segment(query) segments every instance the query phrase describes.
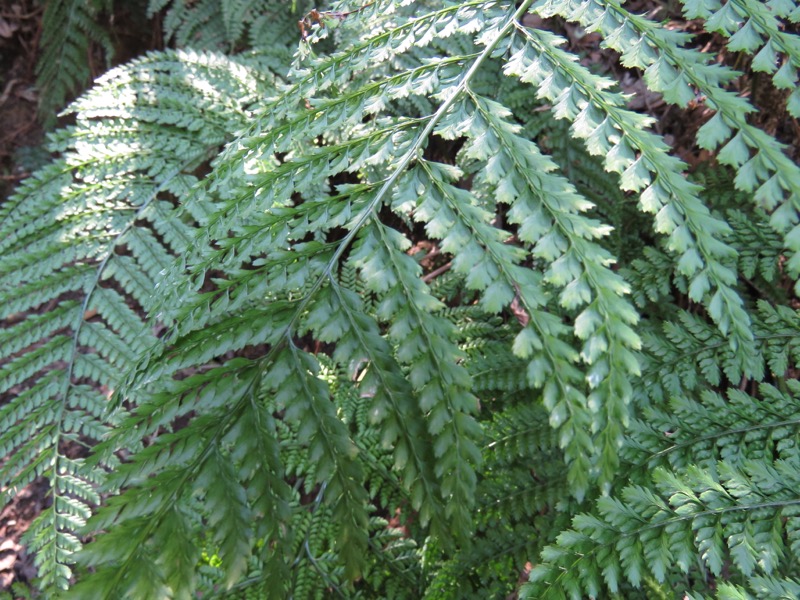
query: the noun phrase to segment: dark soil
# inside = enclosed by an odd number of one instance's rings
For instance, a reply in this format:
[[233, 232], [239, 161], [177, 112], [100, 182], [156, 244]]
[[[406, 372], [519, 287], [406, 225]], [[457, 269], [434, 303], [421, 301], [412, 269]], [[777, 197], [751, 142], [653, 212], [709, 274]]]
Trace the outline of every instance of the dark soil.
[[32, 0], [0, 1], [0, 198], [5, 198], [19, 181], [29, 173], [29, 168], [37, 166], [41, 161], [42, 153], [38, 150], [43, 138], [43, 132], [37, 118], [37, 96], [35, 88], [35, 67], [43, 8]]

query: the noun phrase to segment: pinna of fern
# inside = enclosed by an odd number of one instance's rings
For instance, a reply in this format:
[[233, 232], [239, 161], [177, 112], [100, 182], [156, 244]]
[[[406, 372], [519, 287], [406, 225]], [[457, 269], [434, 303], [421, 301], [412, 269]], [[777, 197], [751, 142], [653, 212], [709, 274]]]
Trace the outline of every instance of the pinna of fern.
[[[101, 439], [120, 417], [107, 415], [104, 391], [116, 388], [120, 371], [156, 340], [141, 313], [150, 307], [151, 292], [161, 272], [188, 244], [192, 222], [175, 207], [173, 198], [183, 196], [196, 180], [190, 173], [242, 122], [244, 110], [227, 100], [232, 93], [246, 102], [265, 82], [265, 75], [254, 76], [245, 66], [220, 56], [170, 52], [151, 56], [108, 74], [98, 87], [73, 106], [79, 117], [74, 128], [54, 134], [49, 148], [63, 157], [39, 172], [2, 206], [2, 316], [8, 326], [2, 334], [2, 389], [5, 394], [20, 389], [2, 409], [2, 443], [7, 460], [2, 467], [2, 485], [8, 496], [42, 474], [50, 479], [54, 503], [32, 526], [28, 537], [45, 588], [65, 587], [70, 576], [69, 557], [80, 545], [75, 534], [100, 499], [96, 487], [103, 479], [103, 471], [65, 452], [65, 444]], [[192, 97], [193, 111], [153, 102], [153, 90], [174, 97]]]
[[[663, 94], [665, 100], [683, 107], [699, 93], [716, 113], [697, 133], [697, 143], [702, 149], [715, 150], [722, 145], [717, 155], [719, 161], [736, 169], [736, 188], [753, 194], [752, 199], [772, 212], [771, 225], [783, 235], [786, 246], [791, 252], [787, 265], [794, 279], [798, 279], [800, 258], [796, 258], [800, 236], [795, 215], [800, 208], [800, 167], [785, 154], [783, 145], [763, 130], [747, 122], [747, 115], [755, 111], [753, 106], [725, 86], [739, 74], [726, 66], [712, 62], [713, 55], [684, 47], [692, 38], [687, 34], [669, 30], [644, 17], [630, 13], [618, 1], [582, 0], [548, 0], [538, 4], [537, 11], [544, 16], [562, 15], [604, 35], [604, 45], [620, 52], [623, 66], [644, 69], [647, 87]], [[783, 32], [781, 20], [796, 23], [800, 15], [795, 1], [772, 0], [762, 3], [745, 0], [722, 3], [718, 1], [682, 1], [687, 17], [705, 17], [704, 26], [708, 30], [728, 36], [736, 30], [731, 49], [749, 53], [759, 50], [752, 67], [755, 71], [774, 72], [773, 83], [780, 90], [790, 90], [787, 100], [787, 110], [796, 117], [798, 113], [798, 70], [800, 66], [800, 51], [796, 34]], [[716, 321], [718, 310], [711, 312]]]
[[[760, 388], [764, 406], [745, 393], [729, 392], [730, 405], [709, 391], [698, 404], [674, 400], [675, 416], [660, 415], [661, 423], [669, 423], [669, 437], [660, 432], [653, 415], [647, 415], [651, 423], [631, 435], [633, 443], [642, 443], [633, 454], [649, 474], [640, 483], [625, 486], [618, 495], [600, 498], [593, 512], [576, 516], [572, 528], [558, 535], [557, 543], [543, 550], [541, 562], [531, 573], [531, 582], [523, 589], [525, 598], [560, 598], [583, 593], [597, 596], [603, 590], [613, 593], [640, 588], [644, 580], [649, 578], [696, 597], [791, 597], [796, 574], [798, 493], [797, 470], [797, 400], [800, 387], [790, 380], [786, 394], [766, 384]], [[714, 578], [726, 581], [714, 594]]]
[[66, 101], [85, 88], [90, 79], [90, 56], [93, 41], [103, 49], [107, 68], [115, 54], [111, 36], [98, 21], [102, 12], [111, 10], [112, 0], [54, 0], [46, 4], [42, 22], [42, 53], [36, 67], [39, 96], [39, 115], [46, 126], [51, 127], [55, 122], [56, 113], [62, 109]]
[[[299, 595], [383, 587], [379, 569], [413, 558], [439, 570], [397, 569], [433, 597], [510, 592], [526, 557], [537, 563], [527, 594], [578, 595], [681, 583], [699, 594], [707, 593], [733, 562], [736, 571], [719, 590], [790, 587], [794, 532], [795, 385], [781, 380], [798, 353], [787, 339], [796, 328], [790, 308], [752, 305], [739, 286], [737, 253], [749, 237], [707, 203], [646, 117], [629, 109], [611, 81], [584, 68], [552, 32], [522, 27], [525, 13], [559, 14], [597, 28], [611, 48], [633, 41], [622, 60], [649, 70], [646, 82], [669, 102], [685, 104], [688, 84], [704, 91], [730, 133], [752, 148], [763, 137], [743, 121], [747, 103], [724, 88], [731, 72], [708, 64], [659, 24], [629, 13], [617, 2], [512, 2], [477, 0], [440, 4], [386, 1], [343, 8], [332, 52], [299, 53], [285, 84], [275, 84], [260, 56], [232, 60], [205, 54], [158, 54], [115, 72], [75, 106], [79, 127], [55, 137], [64, 159], [43, 171], [2, 208], [12, 230], [0, 289], [19, 322], [7, 337], [3, 382], [25, 389], [2, 414], [4, 448], [24, 450], [3, 467], [11, 485], [22, 485], [38, 474], [50, 476], [56, 503], [31, 532], [46, 589], [68, 586], [73, 559], [80, 563], [74, 597], [184, 597], [213, 588]], [[558, 164], [524, 133], [523, 122], [480, 82], [514, 80], [549, 107], [628, 192], [637, 193], [663, 244], [621, 275], [608, 248], [609, 226]], [[723, 148], [720, 157], [737, 171], [737, 184], [784, 213], [792, 205], [794, 169], [776, 141], [771, 140], [750, 164]], [[415, 230], [437, 245], [475, 318], [504, 327], [483, 351], [461, 328], [456, 304], [428, 281], [410, 250]], [[398, 507], [411, 551], [394, 553], [378, 523]], [[678, 292], [703, 308], [647, 313], [647, 301]], [[738, 378], [778, 378], [750, 394], [710, 392]], [[660, 378], [660, 368], [702, 356], [695, 378]], [[787, 38], [756, 10], [753, 27], [790, 55]], [[76, 460], [60, 450], [61, 439], [100, 442]], [[491, 364], [512, 365], [518, 377], [486, 377]], [[458, 146], [457, 156], [437, 157], [433, 149], [443, 140]], [[658, 268], [667, 286], [636, 287]], [[331, 33], [315, 22], [303, 47]], [[196, 8], [231, 9], [235, 3], [200, 2]], [[26, 312], [50, 300], [56, 307], [37, 316]], [[39, 437], [27, 435], [42, 419], [50, 426]], [[82, 549], [76, 531], [96, 536]], [[37, 463], [42, 444], [52, 459]], [[591, 511], [565, 526], [577, 509]], [[667, 401], [682, 418], [671, 421]]]
[[[621, 594], [627, 597], [670, 592], [694, 598], [758, 598], [791, 597], [795, 594], [798, 489], [795, 474], [799, 436], [797, 406], [800, 389], [796, 380], [786, 378], [800, 363], [796, 345], [798, 322], [796, 310], [759, 300], [751, 314], [755, 343], [745, 363], [735, 358], [727, 340], [709, 323], [686, 311], [675, 311], [676, 322], [643, 323], [642, 385], [636, 390], [642, 417], [633, 421], [621, 453], [622, 466], [614, 494], [599, 499], [541, 552], [541, 561], [531, 570], [531, 582], [522, 588], [522, 597], [557, 598]], [[752, 240], [731, 236], [732, 245], [741, 252]], [[778, 277], [773, 266], [760, 271], [766, 283]], [[710, 390], [728, 386], [725, 395]], [[748, 265], [739, 268], [753, 276]], [[775, 383], [755, 385], [766, 379]]]
[[291, 3], [269, 0], [201, 0], [194, 2], [186, 2], [175, 0], [149, 0], [146, 14], [150, 17], [163, 11], [163, 25], [165, 36], [179, 47], [189, 47], [199, 50], [236, 52], [248, 47], [286, 59], [291, 56], [289, 48], [297, 44], [297, 23], [305, 12], [313, 7], [307, 3], [295, 0]]

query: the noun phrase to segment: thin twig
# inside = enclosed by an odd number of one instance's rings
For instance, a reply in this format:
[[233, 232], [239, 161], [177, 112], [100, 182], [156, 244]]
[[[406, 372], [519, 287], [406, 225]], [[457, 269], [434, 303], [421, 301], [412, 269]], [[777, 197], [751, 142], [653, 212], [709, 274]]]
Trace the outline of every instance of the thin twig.
[[428, 283], [437, 277], [446, 272], [452, 267], [452, 260], [426, 275], [422, 277], [422, 282]]
[[0, 106], [2, 106], [7, 100], [10, 95], [14, 85], [20, 81], [20, 80], [16, 78], [12, 78], [6, 85], [3, 92], [0, 96]]
[[17, 21], [30, 19], [36, 17], [43, 12], [45, 6], [43, 6], [36, 9], [29, 13], [23, 14], [12, 14], [0, 12], [0, 17], [7, 19], [13, 20]]

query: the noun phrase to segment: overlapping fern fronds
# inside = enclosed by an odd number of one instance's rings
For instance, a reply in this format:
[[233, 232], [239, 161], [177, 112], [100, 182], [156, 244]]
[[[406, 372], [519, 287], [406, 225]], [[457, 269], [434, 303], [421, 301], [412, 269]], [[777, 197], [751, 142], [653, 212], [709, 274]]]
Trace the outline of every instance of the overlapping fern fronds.
[[[191, 597], [194, 593], [240, 595], [466, 598], [512, 593], [527, 562], [534, 565], [528, 596], [556, 598], [673, 589], [700, 596], [792, 588], [796, 532], [797, 362], [797, 312], [786, 303], [796, 277], [798, 170], [775, 139], [747, 122], [751, 106], [727, 87], [735, 73], [688, 46], [690, 39], [608, 0], [345, 3], [312, 13], [280, 11], [275, 2], [151, 2], [151, 11], [165, 10], [167, 29], [180, 43], [237, 49], [249, 35], [255, 52], [238, 59], [198, 53], [157, 53], [110, 74], [73, 107], [78, 125], [53, 138], [62, 158], [36, 175], [4, 204], [0, 296], [9, 327], [2, 336], [2, 385], [15, 396], [0, 415], [5, 462], [3, 486], [19, 487], [40, 474], [50, 478], [55, 502], [30, 535], [47, 589], [67, 586], [77, 560], [76, 598]], [[584, 67], [556, 32], [523, 26], [529, 11], [579, 22], [620, 52], [623, 65], [644, 69], [646, 85], [680, 107], [702, 96], [716, 114], [698, 133], [698, 143], [731, 168], [738, 192], [713, 200], [651, 127], [653, 118], [631, 110], [613, 80]], [[732, 50], [765, 53], [756, 66], [782, 60], [777, 86], [796, 75], [794, 38], [783, 25], [797, 16], [796, 3], [772, 1], [766, 9], [740, 1], [683, 4], [710, 31], [727, 32]], [[306, 37], [278, 83], [266, 67], [282, 60], [252, 40], [260, 17], [265, 27], [303, 18]], [[644, 236], [611, 229], [646, 225]], [[732, 33], [738, 18], [752, 34]], [[94, 536], [82, 549], [77, 535]]]

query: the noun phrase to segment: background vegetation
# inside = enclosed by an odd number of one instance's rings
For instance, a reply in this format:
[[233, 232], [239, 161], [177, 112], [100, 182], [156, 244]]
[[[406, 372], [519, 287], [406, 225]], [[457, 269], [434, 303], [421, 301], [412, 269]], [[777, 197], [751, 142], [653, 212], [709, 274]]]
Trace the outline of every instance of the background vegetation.
[[[18, 561], [16, 573], [46, 597], [109, 598], [383, 598], [592, 597], [791, 598], [799, 595], [800, 493], [797, 283], [800, 261], [798, 134], [799, 6], [790, 0], [697, 0], [678, 2], [574, 0], [338, 3], [323, 7], [270, 0], [154, 0], [117, 6], [109, 0], [14, 2], [0, 20], [0, 38], [38, 49], [4, 65], [3, 119], [36, 105], [43, 128], [55, 126], [54, 111], [99, 76], [60, 117], [45, 146], [36, 146], [33, 120], [16, 126], [4, 157], [4, 183], [21, 182], [0, 204], [0, 484], [8, 501], [2, 525], [16, 559], [19, 533], [35, 564]], [[26, 63], [31, 90], [13, 76]], [[14, 595], [35, 593], [17, 584]]]

